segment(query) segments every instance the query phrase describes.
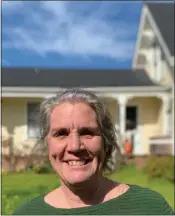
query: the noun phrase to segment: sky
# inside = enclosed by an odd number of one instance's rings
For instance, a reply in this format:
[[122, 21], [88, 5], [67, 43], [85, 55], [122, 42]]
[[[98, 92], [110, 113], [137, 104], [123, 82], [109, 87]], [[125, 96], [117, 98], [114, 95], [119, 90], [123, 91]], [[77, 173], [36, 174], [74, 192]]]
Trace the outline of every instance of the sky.
[[32, 67], [77, 68], [132, 68], [132, 61], [135, 49], [138, 30], [142, 6], [142, 2], [138, 1], [137, 2], [101, 1], [3, 1], [2, 6], [2, 67]]

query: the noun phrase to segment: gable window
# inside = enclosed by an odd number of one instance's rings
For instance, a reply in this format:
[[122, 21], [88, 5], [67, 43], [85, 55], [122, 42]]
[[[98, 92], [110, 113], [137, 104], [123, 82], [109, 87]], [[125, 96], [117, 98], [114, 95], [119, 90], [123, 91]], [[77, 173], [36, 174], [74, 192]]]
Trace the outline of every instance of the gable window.
[[163, 59], [162, 58], [162, 51], [160, 47], [160, 46], [157, 41], [154, 41], [153, 47], [154, 49], [154, 54], [153, 61], [154, 61], [153, 65], [154, 69], [153, 68], [154, 72], [154, 79], [158, 82], [160, 82], [161, 81], [163, 77], [162, 64]]
[[28, 103], [27, 106], [27, 128], [28, 126], [27, 132], [28, 138], [39, 138], [40, 136], [39, 118], [39, 105], [41, 104], [37, 103]]

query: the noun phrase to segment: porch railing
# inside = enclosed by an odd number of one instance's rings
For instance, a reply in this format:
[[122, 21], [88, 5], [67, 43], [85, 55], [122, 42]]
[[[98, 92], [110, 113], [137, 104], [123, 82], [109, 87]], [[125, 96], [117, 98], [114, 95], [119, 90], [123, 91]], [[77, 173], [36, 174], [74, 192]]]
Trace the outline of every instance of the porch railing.
[[150, 153], [153, 155], [171, 155], [172, 153], [172, 149], [173, 145], [172, 138], [170, 137], [154, 137], [150, 139], [150, 145], [149, 143], [150, 149]]

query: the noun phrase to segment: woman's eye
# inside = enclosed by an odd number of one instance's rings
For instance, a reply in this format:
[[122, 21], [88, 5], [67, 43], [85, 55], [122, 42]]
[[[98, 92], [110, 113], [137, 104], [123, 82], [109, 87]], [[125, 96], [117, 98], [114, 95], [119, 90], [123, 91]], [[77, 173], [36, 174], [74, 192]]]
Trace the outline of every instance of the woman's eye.
[[64, 130], [62, 130], [57, 132], [53, 135], [56, 137], [63, 137], [68, 136], [68, 131]]
[[91, 137], [95, 135], [93, 131], [87, 130], [84, 130], [80, 131], [80, 136], [82, 136]]

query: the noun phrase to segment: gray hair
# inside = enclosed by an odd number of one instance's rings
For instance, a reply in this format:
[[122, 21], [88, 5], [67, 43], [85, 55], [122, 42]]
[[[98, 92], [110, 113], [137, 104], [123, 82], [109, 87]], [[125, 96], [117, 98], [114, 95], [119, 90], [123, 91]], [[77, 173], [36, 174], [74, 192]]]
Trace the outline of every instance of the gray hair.
[[94, 94], [88, 91], [80, 89], [69, 89], [60, 93], [53, 97], [47, 99], [42, 102], [40, 106], [40, 121], [41, 139], [45, 139], [48, 133], [50, 125], [50, 116], [54, 108], [58, 105], [64, 102], [69, 102], [73, 103], [80, 102], [86, 103], [88, 105], [95, 111], [97, 118], [97, 122], [99, 126], [100, 130], [100, 132], [103, 142], [105, 154], [104, 164], [103, 167], [104, 169], [108, 168], [108, 163], [111, 162], [112, 158], [112, 154], [116, 149], [119, 153], [120, 151], [117, 142], [117, 138], [115, 128], [110, 117], [110, 116], [109, 112], [107, 108], [100, 99], [99, 97], [98, 97]]

